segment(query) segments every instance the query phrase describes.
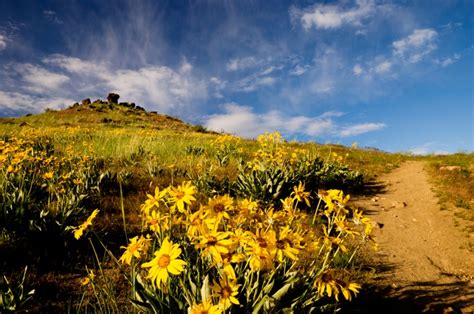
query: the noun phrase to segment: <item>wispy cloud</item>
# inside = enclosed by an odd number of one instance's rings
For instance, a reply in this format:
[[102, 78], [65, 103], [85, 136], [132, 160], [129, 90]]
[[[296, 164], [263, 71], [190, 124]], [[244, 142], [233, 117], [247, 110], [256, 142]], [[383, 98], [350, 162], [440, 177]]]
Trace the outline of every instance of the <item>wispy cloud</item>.
[[0, 35], [0, 51], [4, 50], [5, 48], [6, 50], [7, 44], [7, 39], [5, 35], [1, 34]]
[[12, 92], [8, 92], [0, 91], [0, 104], [1, 112], [7, 115], [12, 114], [39, 113], [47, 108], [52, 109], [61, 109], [73, 104], [74, 100], [66, 98], [60, 97], [45, 97], [33, 96], [22, 93]]
[[43, 10], [43, 15], [47, 21], [48, 20], [50, 23], [59, 24], [63, 24], [63, 21], [58, 17], [56, 12], [52, 10]]
[[455, 63], [460, 60], [461, 56], [460, 54], [456, 53], [452, 55], [452, 56], [444, 58], [439, 58], [434, 60], [434, 63], [439, 65], [443, 67], [445, 67]]
[[270, 86], [274, 85], [276, 81], [277, 80], [273, 77], [269, 76], [265, 77], [255, 77], [251, 76], [243, 79], [237, 82], [237, 90], [245, 92], [251, 92], [256, 90], [261, 87]]
[[298, 64], [291, 70], [290, 70], [289, 74], [293, 76], [300, 76], [307, 72], [310, 67], [309, 65], [302, 65]]
[[260, 113], [254, 112], [252, 108], [234, 103], [228, 103], [223, 105], [224, 112], [220, 114], [214, 114], [209, 116], [206, 120], [205, 124], [208, 129], [219, 132], [223, 131], [245, 137], [252, 138], [264, 132], [271, 131], [279, 131], [288, 136], [297, 135], [303, 135], [311, 137], [316, 137], [326, 135], [341, 137], [347, 137], [361, 134], [381, 129], [386, 124], [376, 123], [370, 123], [358, 124], [346, 127], [341, 126], [333, 119], [343, 115], [343, 113], [337, 112], [326, 112], [319, 116], [311, 117], [301, 115], [295, 116], [287, 116], [283, 112], [276, 110]]
[[290, 8], [290, 15], [293, 20], [298, 20], [304, 29], [308, 30], [313, 27], [317, 29], [334, 29], [342, 27], [345, 25], [362, 25], [363, 20], [373, 15], [376, 11], [376, 7], [373, 1], [357, 0], [355, 7], [346, 7], [342, 4], [318, 4], [307, 8], [301, 9], [294, 7]]
[[361, 123], [363, 124], [358, 124], [342, 128], [340, 132], [339, 131], [339, 135], [343, 137], [347, 137], [354, 136], [373, 131], [379, 130], [385, 127], [386, 127], [386, 125], [382, 123]]
[[379, 63], [375, 66], [374, 71], [379, 74], [385, 74], [390, 72], [392, 67], [392, 63], [388, 61], [384, 61]]
[[72, 57], [59, 54], [54, 54], [42, 59], [43, 63], [55, 66], [67, 71], [68, 72], [80, 75], [96, 76], [100, 76], [105, 78], [111, 74], [106, 64], [99, 62], [94, 62]]
[[[57, 107], [59, 102], [66, 99], [70, 105], [70, 99], [76, 98], [76, 101], [85, 97], [102, 97], [111, 91], [119, 93], [123, 99], [135, 102], [151, 110], [156, 110], [166, 113], [184, 114], [189, 106], [199, 100], [205, 102], [208, 96], [209, 85], [214, 92], [219, 92], [226, 84], [214, 78], [212, 84], [209, 80], [194, 76], [193, 66], [185, 59], [174, 69], [170, 67], [154, 65], [145, 66], [135, 69], [117, 69], [105, 62], [85, 60], [78, 58], [56, 54], [45, 57], [41, 64], [19, 63], [11, 64], [5, 68], [5, 82], [8, 76], [12, 84], [1, 88], [4, 100], [8, 98], [16, 100], [11, 102], [5, 101], [0, 104], [1, 110], [11, 112], [22, 111], [21, 106], [25, 105], [25, 109], [39, 108], [43, 106], [41, 95], [49, 100], [49, 95], [54, 95], [56, 99], [53, 104]], [[39, 105], [29, 105], [30, 101], [40, 101]], [[18, 93], [21, 89], [25, 97], [20, 97]]]
[[393, 50], [393, 54], [398, 57], [407, 62], [412, 63], [416, 63], [420, 61], [427, 55], [437, 48], [436, 40], [438, 36], [438, 34], [434, 29], [429, 28], [425, 29], [417, 29], [413, 31], [413, 33], [402, 39], [392, 42]]
[[255, 67], [261, 63], [262, 62], [258, 60], [254, 57], [246, 57], [242, 58], [235, 58], [230, 60], [226, 65], [226, 69], [229, 71], [237, 71]]
[[148, 104], [148, 108], [153, 107], [167, 113], [190, 104], [194, 100], [207, 98], [207, 86], [206, 82], [198, 80], [192, 77], [191, 70], [184, 70], [176, 71], [168, 67], [162, 66], [151, 66], [133, 70], [122, 70], [116, 71], [114, 76], [105, 82], [109, 86], [114, 90], [130, 99]]
[[28, 64], [17, 64], [15, 68], [16, 72], [21, 76], [23, 80], [26, 84], [26, 88], [31, 91], [37, 93], [43, 93], [56, 90], [69, 80], [69, 77], [65, 75], [52, 72], [42, 67], [36, 65]]
[[363, 73], [363, 69], [360, 64], [356, 64], [355, 66], [354, 64], [353, 70], [352, 68], [354, 75], [358, 76], [362, 74]]
[[[124, 99], [128, 99], [146, 106], [150, 109], [169, 113], [173, 110], [187, 106], [195, 100], [205, 100], [208, 95], [208, 82], [195, 77], [193, 73], [193, 66], [184, 59], [176, 70], [166, 66], [145, 66], [134, 70], [126, 69], [114, 69], [106, 63], [89, 61], [62, 55], [54, 55], [44, 59], [45, 63], [58, 67], [72, 74], [76, 74], [76, 79], [81, 82], [87, 81], [91, 77], [95, 80], [93, 85], [101, 87], [104, 90], [112, 90], [122, 95]], [[214, 78], [213, 82], [222, 88], [223, 83]]]

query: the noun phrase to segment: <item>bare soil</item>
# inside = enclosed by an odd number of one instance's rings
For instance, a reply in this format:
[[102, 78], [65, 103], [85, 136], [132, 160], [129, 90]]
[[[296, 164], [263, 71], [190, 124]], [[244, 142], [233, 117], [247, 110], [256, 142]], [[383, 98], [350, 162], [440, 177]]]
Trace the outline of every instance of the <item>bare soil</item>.
[[364, 209], [374, 222], [375, 226], [374, 235], [381, 248], [375, 253], [370, 253], [370, 259], [377, 270], [376, 274], [369, 284], [368, 291], [360, 297], [351, 313], [474, 313], [474, 253], [469, 249], [474, 235], [464, 232], [462, 226], [454, 224], [453, 211], [441, 210], [425, 171], [423, 162], [409, 161], [381, 178], [374, 190], [375, 194], [356, 199], [353, 205]]

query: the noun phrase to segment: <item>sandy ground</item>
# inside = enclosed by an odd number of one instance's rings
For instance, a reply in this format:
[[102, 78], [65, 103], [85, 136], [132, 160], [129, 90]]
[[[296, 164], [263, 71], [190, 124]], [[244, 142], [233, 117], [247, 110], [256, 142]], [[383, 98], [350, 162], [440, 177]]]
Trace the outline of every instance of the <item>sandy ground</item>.
[[354, 205], [365, 209], [367, 214], [374, 220], [376, 241], [381, 245], [379, 251], [373, 254], [379, 271], [374, 280], [375, 286], [379, 287], [378, 298], [371, 307], [369, 298], [363, 302], [365, 307], [353, 312], [378, 313], [381, 309], [385, 313], [474, 313], [474, 253], [468, 250], [469, 235], [462, 231], [460, 226], [455, 226], [452, 211], [441, 211], [425, 171], [422, 162], [409, 161], [403, 164], [398, 168], [380, 179], [380, 189], [373, 195], [355, 200]]

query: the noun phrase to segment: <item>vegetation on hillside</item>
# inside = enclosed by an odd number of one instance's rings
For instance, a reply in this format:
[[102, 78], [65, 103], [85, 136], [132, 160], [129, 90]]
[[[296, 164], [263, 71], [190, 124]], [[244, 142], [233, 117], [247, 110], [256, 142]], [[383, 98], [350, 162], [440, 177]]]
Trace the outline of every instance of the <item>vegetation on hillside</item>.
[[474, 154], [465, 154], [459, 153], [455, 154], [442, 156], [430, 156], [426, 158], [429, 162], [427, 168], [436, 187], [435, 191], [438, 197], [440, 205], [442, 210], [453, 209], [457, 218], [462, 220], [462, 225], [465, 225], [466, 230], [470, 235], [474, 230]]
[[0, 310], [131, 312], [147, 311], [238, 312], [254, 310], [258, 312], [333, 310], [356, 296], [361, 287], [355, 272], [358, 251], [364, 243], [376, 245], [371, 236], [372, 224], [362, 211], [349, 208], [347, 194], [363, 193], [377, 175], [391, 170], [408, 157], [374, 150], [312, 143], [286, 142], [279, 133], [264, 134], [254, 141], [207, 131], [202, 127], [190, 125], [171, 117], [148, 112], [133, 104], [117, 103], [118, 98], [105, 101], [85, 101], [62, 111], [53, 111], [12, 119], [0, 119], [0, 265], [3, 277], [0, 281]]

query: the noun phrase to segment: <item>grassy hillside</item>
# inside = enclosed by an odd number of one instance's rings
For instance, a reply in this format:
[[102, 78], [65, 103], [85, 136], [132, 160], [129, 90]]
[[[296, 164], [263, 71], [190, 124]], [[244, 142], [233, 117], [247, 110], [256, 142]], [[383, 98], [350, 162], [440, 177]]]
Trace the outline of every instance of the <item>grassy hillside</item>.
[[[92, 103], [77, 104], [65, 110], [15, 118], [0, 119], [0, 257], [0, 266], [8, 280], [0, 281], [0, 310], [66, 311], [186, 311], [188, 307], [196, 310], [215, 305], [215, 311], [240, 312], [259, 307], [270, 312], [290, 307], [303, 312], [314, 306], [321, 310], [339, 307], [357, 294], [357, 252], [362, 245], [373, 244], [370, 221], [359, 212], [348, 207], [346, 194], [366, 193], [369, 185], [377, 176], [392, 169], [410, 157], [373, 150], [312, 143], [285, 142], [278, 133], [266, 134], [251, 140], [206, 131], [203, 127], [191, 125], [169, 116], [148, 112], [131, 104], [97, 101]], [[168, 278], [152, 275], [164, 264], [173, 265]], [[466, 164], [472, 164], [472, 155], [467, 155]], [[27, 291], [36, 290], [29, 301]], [[173, 248], [173, 253], [162, 253]]]

